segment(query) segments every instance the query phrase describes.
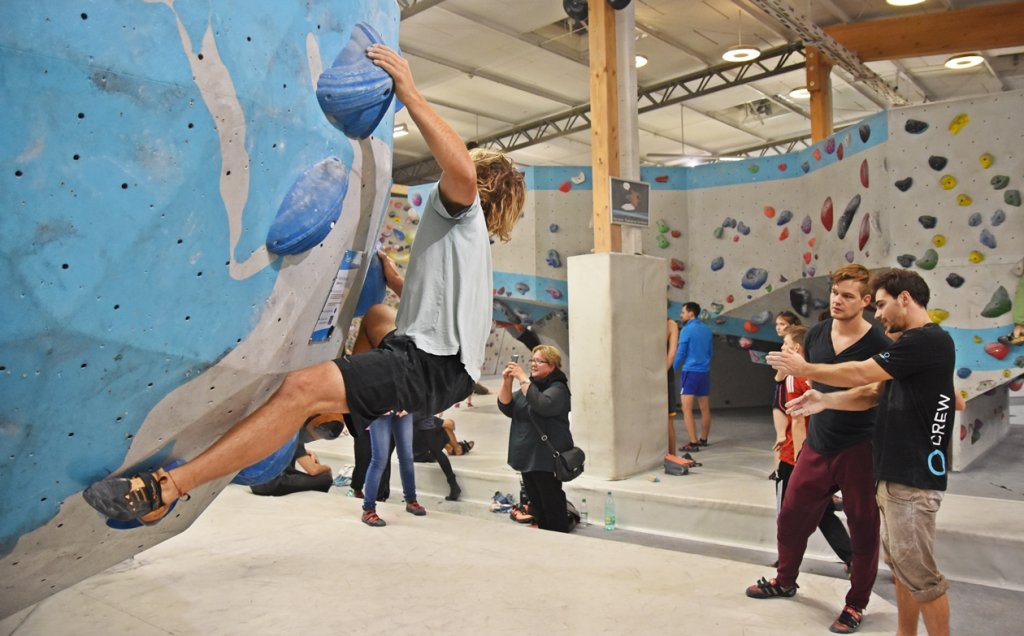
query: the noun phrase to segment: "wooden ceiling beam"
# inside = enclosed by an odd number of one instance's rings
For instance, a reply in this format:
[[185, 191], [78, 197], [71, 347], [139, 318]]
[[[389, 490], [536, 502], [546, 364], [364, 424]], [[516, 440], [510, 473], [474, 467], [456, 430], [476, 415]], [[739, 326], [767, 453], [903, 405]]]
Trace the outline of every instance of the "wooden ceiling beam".
[[865, 62], [1003, 48], [1024, 45], [1024, 1], [1007, 3], [939, 12], [916, 14], [904, 17], [830, 26], [822, 29]]

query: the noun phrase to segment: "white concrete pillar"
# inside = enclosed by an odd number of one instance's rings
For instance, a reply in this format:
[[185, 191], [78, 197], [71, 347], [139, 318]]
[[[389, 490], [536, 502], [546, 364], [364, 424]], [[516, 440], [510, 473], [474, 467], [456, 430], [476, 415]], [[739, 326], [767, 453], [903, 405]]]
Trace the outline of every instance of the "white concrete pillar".
[[616, 480], [646, 470], [659, 463], [667, 448], [666, 318], [665, 260], [656, 257], [609, 253], [572, 256], [568, 259], [569, 339], [571, 352], [572, 432], [577, 445], [587, 453], [586, 472], [587, 476]]

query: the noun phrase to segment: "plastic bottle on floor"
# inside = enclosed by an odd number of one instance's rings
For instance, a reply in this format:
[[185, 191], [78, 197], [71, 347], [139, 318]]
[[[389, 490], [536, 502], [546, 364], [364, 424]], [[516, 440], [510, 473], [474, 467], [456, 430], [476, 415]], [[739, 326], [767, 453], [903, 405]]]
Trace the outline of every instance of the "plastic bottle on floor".
[[616, 524], [615, 502], [611, 491], [608, 491], [606, 496], [605, 505], [605, 530], [611, 531], [615, 530]]
[[579, 506], [580, 520], [580, 524], [584, 527], [589, 527], [589, 516], [587, 502], [586, 498], [582, 498], [580, 508]]

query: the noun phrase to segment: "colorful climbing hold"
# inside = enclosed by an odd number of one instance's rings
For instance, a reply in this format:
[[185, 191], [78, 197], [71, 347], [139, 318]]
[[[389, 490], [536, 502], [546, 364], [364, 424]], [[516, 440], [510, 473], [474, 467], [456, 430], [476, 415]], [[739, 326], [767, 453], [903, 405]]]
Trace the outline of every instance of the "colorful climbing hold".
[[903, 254], [896, 257], [896, 259], [899, 265], [904, 268], [909, 268], [916, 260], [916, 256], [909, 254]]
[[984, 259], [984, 255], [976, 250], [970, 252], [968, 256], [968, 261], [973, 264], [977, 264], [981, 263]]
[[972, 374], [972, 370], [966, 367], [962, 367], [957, 370], [957, 376], [962, 379], [968, 378]]
[[986, 247], [991, 249], [995, 249], [997, 244], [996, 240], [993, 234], [987, 229], [983, 229], [980, 235], [980, 242]]
[[980, 337], [982, 336], [975, 335], [971, 338], [975, 344], [981, 344], [984, 340]]
[[721, 270], [724, 266], [724, 258], [720, 256], [712, 259], [711, 264], [710, 262], [710, 267], [712, 271], [717, 271]]
[[834, 209], [831, 197], [827, 197], [823, 204], [820, 215], [821, 221], [826, 231], [831, 231], [833, 224], [833, 219]]
[[815, 247], [816, 243], [816, 237], [812, 237], [807, 241], [808, 246], [812, 248]]
[[998, 342], [991, 343], [984, 344], [984, 352], [997, 359], [1002, 360], [1006, 358], [1009, 353], [1009, 347], [1005, 344]]
[[554, 300], [558, 300], [563, 297], [563, 293], [559, 289], [548, 286], [545, 290]]
[[658, 234], [656, 239], [659, 247], [662, 249], [667, 249], [670, 244], [667, 238], [662, 234]]
[[1005, 212], [1001, 209], [997, 209], [993, 214], [991, 218], [990, 222], [992, 226], [996, 227], [1000, 225], [1005, 221], [1006, 217]]
[[1008, 204], [1016, 207], [1020, 207], [1021, 203], [1021, 196], [1019, 190], [1013, 189], [1015, 190], [1006, 190], [1004, 193], [1004, 201]]
[[940, 248], [946, 245], [947, 240], [944, 234], [936, 234], [932, 239], [932, 244], [936, 247]]
[[574, 185], [579, 185], [585, 182], [586, 178], [585, 172], [581, 171], [575, 176], [570, 179]]
[[949, 311], [942, 309], [932, 309], [927, 311], [930, 319], [933, 323], [939, 324], [949, 317]]
[[946, 157], [935, 155], [931, 155], [928, 160], [928, 163], [931, 168], [936, 171], [940, 171], [947, 165], [948, 161]]
[[901, 192], [905, 192], [910, 189], [913, 183], [913, 179], [911, 177], [907, 177], [907, 178], [899, 180], [894, 183], [895, 187], [901, 191]]
[[924, 132], [928, 129], [929, 125], [928, 123], [918, 120], [912, 119], [908, 119], [905, 123], [904, 127], [905, 131], [911, 134], [919, 134]]
[[667, 183], [669, 180], [669, 176], [667, 175], [658, 175], [654, 178], [657, 183]]
[[787, 223], [794, 217], [792, 211], [787, 209], [780, 212], [776, 224], [779, 226], [785, 225]]
[[857, 211], [861, 202], [861, 195], [857, 193], [851, 200], [846, 207], [837, 224], [837, 235], [840, 239], [844, 239], [852, 223], [853, 218]]
[[674, 238], [679, 238], [681, 237], [681, 233], [678, 229], [674, 229], [670, 231], [670, 235]]
[[760, 330], [759, 326], [752, 321], [748, 320], [743, 323], [743, 327], [746, 332], [751, 333], [756, 333]]
[[862, 252], [870, 237], [870, 213], [866, 213], [863, 218], [859, 229], [858, 240], [858, 249]]
[[862, 142], [867, 142], [869, 138], [871, 133], [871, 129], [869, 124], [861, 124], [858, 129], [859, 136]]
[[957, 196], [957, 202], [961, 207], [965, 207], [971, 205], [973, 201], [969, 195], [961, 194]]
[[945, 280], [950, 286], [954, 288], [958, 288], [962, 286], [965, 281], [963, 277], [955, 273], [950, 273]]
[[954, 117], [948, 127], [950, 133], [955, 135], [959, 133], [961, 129], [969, 123], [969, 115], [962, 113]]
[[940, 180], [941, 187], [945, 190], [949, 190], [953, 188], [957, 185], [957, 181], [954, 176], [948, 175], [944, 175]]
[[720, 226], [714, 229], [713, 234], [716, 239], [720, 239], [722, 238], [724, 233], [724, 229]]
[[1009, 183], [1009, 177], [1005, 175], [995, 175], [990, 179], [990, 183], [995, 190], [1000, 190], [1006, 187]]
[[930, 270], [934, 269], [938, 261], [938, 253], [933, 249], [928, 248], [925, 252], [924, 255], [916, 260], [917, 267], [926, 270]]
[[756, 173], [759, 172], [759, 166], [756, 164], [750, 164], [752, 165], [748, 166], [748, 171], [752, 173]]
[[734, 295], [730, 294], [728, 294], [725, 298], [726, 302], [730, 303], [730, 304], [734, 302]]
[[784, 172], [788, 169], [788, 165], [785, 163], [781, 163], [777, 165], [777, 169], [782, 172]]
[[820, 161], [822, 157], [820, 149], [817, 147], [815, 147], [812, 152], [813, 156], [816, 161]]
[[547, 254], [546, 262], [550, 267], [555, 268], [560, 268], [562, 264], [559, 252], [553, 249], [550, 249]]
[[750, 228], [743, 223], [744, 222], [739, 222], [736, 227], [737, 232], [745, 236], [750, 234]]
[[672, 287], [679, 289], [683, 289], [685, 285], [685, 282], [681, 276], [677, 274], [669, 276], [669, 281]]
[[812, 259], [812, 253], [810, 252], [805, 252], [803, 255], [803, 260], [805, 264], [810, 264], [810, 263]]
[[801, 227], [800, 225], [801, 231], [805, 234], [809, 234], [812, 229], [812, 222], [811, 217], [807, 214], [801, 222]]
[[763, 210], [764, 215], [768, 218], [774, 218], [776, 214], [775, 208], [771, 206], [765, 206]]
[[782, 241], [786, 240], [789, 236], [789, 232], [788, 228], [783, 228], [779, 235], [778, 240]]
[[971, 227], [975, 227], [980, 225], [982, 221], [982, 217], [980, 213], [976, 212], [971, 214], [968, 218], [968, 225]]
[[836, 155], [838, 160], [843, 160], [844, 156], [844, 144], [841, 143], [837, 146], [836, 151]]
[[747, 270], [741, 281], [741, 285], [744, 289], [751, 290], [756, 290], [763, 286], [767, 280], [768, 274], [767, 270], [755, 267]]
[[572, 184], [571, 181], [565, 181], [558, 188], [560, 192], [566, 193], [570, 192], [572, 188]]
[[552, 233], [557, 233], [559, 229], [559, 225], [555, 223], [551, 223], [548, 228], [549, 232]]
[[866, 159], [863, 159], [860, 165], [860, 180], [863, 187], [868, 188], [869, 186], [869, 169], [868, 164]]
[[667, 223], [664, 219], [658, 219], [656, 222], [657, 232], [663, 234], [669, 231], [669, 227]]
[[515, 289], [519, 294], [523, 295], [530, 291], [530, 287], [527, 283], [523, 282], [517, 282], [515, 285]]
[[763, 325], [767, 324], [773, 320], [774, 314], [769, 310], [764, 310], [759, 312], [751, 317], [750, 320], [752, 322], [756, 325]]
[[685, 267], [682, 261], [674, 257], [670, 259], [670, 267], [671, 271], [684, 271]]
[[809, 173], [810, 167], [810, 165], [808, 161], [803, 161], [800, 166], [803, 173]]
[[990, 168], [994, 161], [993, 156], [989, 153], [984, 153], [979, 156], [979, 161], [983, 168], [986, 169]]
[[845, 254], [844, 256], [848, 263], [852, 263], [854, 261], [855, 255], [853, 251], [852, 250], [848, 250]]
[[410, 201], [414, 206], [419, 207], [424, 202], [420, 193], [415, 193], [411, 196]]
[[739, 347], [745, 350], [750, 350], [753, 346], [753, 341], [749, 338], [744, 336], [744, 337], [739, 338], [738, 343]]
[[1011, 308], [1011, 301], [1007, 289], [1000, 284], [981, 312], [982, 316], [988, 318], [994, 318], [1009, 312]]
[[828, 154], [833, 154], [836, 149], [836, 142], [834, 137], [829, 137], [825, 142], [824, 150]]

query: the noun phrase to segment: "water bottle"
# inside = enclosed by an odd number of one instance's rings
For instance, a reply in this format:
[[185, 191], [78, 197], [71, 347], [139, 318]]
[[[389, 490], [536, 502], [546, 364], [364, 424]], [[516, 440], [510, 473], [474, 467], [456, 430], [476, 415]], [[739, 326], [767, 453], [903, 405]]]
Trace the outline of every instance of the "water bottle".
[[584, 527], [589, 527], [589, 516], [586, 497], [581, 500], [580, 510], [579, 508], [580, 516], [580, 524]]
[[615, 529], [616, 521], [615, 502], [611, 491], [608, 491], [606, 496], [605, 505], [605, 530], [611, 531]]

